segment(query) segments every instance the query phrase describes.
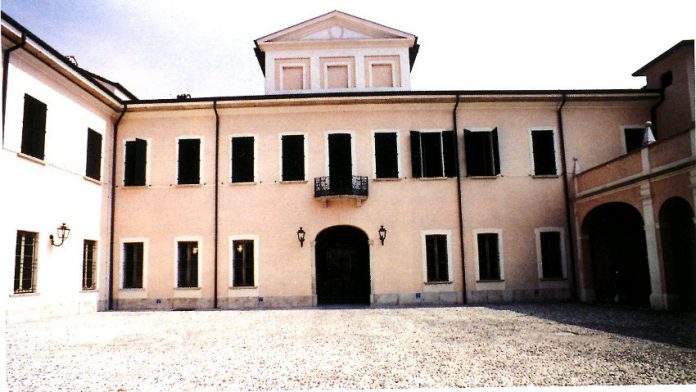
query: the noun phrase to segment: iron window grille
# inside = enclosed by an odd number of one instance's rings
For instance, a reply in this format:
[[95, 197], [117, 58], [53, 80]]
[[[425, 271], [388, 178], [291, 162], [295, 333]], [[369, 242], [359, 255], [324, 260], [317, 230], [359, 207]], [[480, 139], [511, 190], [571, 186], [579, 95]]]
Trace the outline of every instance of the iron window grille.
[[14, 285], [14, 294], [29, 293], [34, 293], [36, 289], [35, 281], [36, 283], [37, 253], [37, 240], [38, 234], [30, 232], [18, 231], [16, 239], [16, 253], [15, 262]]
[[83, 251], [82, 287], [83, 290], [96, 290], [96, 268], [97, 242], [92, 240], [84, 240]]

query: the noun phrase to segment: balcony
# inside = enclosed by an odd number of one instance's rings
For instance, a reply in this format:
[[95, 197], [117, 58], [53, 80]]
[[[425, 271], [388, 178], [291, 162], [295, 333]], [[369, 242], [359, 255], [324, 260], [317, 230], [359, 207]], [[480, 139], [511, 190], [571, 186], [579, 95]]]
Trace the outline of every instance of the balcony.
[[314, 180], [314, 195], [315, 199], [322, 201], [326, 204], [331, 199], [347, 198], [356, 200], [359, 207], [362, 201], [368, 198], [368, 178], [364, 176], [336, 177], [338, 176], [331, 177], [327, 176], [325, 177], [316, 177]]

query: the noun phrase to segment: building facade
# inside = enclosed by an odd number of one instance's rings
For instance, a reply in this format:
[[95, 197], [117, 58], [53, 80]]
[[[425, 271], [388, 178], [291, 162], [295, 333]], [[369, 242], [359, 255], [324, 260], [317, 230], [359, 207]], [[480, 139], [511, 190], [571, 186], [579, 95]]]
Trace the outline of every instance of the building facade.
[[[335, 11], [255, 40], [256, 54], [265, 77], [265, 96], [251, 96], [138, 100], [122, 86], [77, 67], [3, 13], [4, 89], [3, 167], [16, 167], [5, 183], [22, 184], [4, 205], [12, 218], [2, 224], [2, 254], [16, 262], [5, 264], [9, 298], [8, 317], [17, 319], [104, 309], [213, 309], [312, 306], [330, 304], [399, 305], [581, 300], [621, 302], [663, 309], [693, 309], [696, 278], [693, 217], [696, 145], [694, 138], [694, 41], [684, 41], [635, 73], [647, 77], [647, 87], [639, 90], [503, 91], [410, 91], [410, 72], [420, 47], [414, 35]], [[62, 246], [56, 247], [62, 222], [72, 230]]]

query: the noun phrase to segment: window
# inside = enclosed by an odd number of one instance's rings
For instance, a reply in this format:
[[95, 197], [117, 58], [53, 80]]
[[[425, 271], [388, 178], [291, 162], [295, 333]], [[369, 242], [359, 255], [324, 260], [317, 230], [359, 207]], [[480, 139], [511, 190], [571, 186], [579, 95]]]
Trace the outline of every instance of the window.
[[45, 135], [46, 129], [47, 105], [27, 94], [24, 95], [24, 108], [21, 149], [21, 153], [28, 155], [41, 160], [44, 160]]
[[645, 128], [624, 128], [624, 138], [626, 150], [626, 153], [639, 149], [642, 147], [645, 130]]
[[499, 237], [499, 233], [477, 233], [477, 244], [479, 280], [483, 281], [490, 280], [502, 280], [502, 277], [500, 265], [501, 263]]
[[497, 128], [490, 131], [470, 130], [464, 130], [464, 137], [466, 160], [467, 176], [495, 176], [500, 174], [500, 166], [499, 157]]
[[427, 273], [427, 282], [449, 282], [449, 277], [448, 248], [447, 239], [447, 235], [443, 234], [431, 234], [425, 236]]
[[554, 135], [554, 130], [531, 130], [532, 143], [533, 163], [533, 173], [538, 176], [545, 175], [556, 175], [557, 173], [555, 148]]
[[15, 261], [14, 284], [14, 293], [32, 293], [36, 291], [35, 282], [35, 275], [37, 260], [36, 261], [37, 251], [37, 233], [18, 231], [16, 239], [16, 252]]
[[375, 132], [374, 137], [375, 159], [375, 178], [399, 178], [398, 155], [398, 136], [396, 132]]
[[455, 140], [455, 135], [454, 131], [428, 132], [411, 131], [410, 135], [411, 143], [412, 177], [416, 178], [425, 177], [452, 177], [456, 176]]
[[233, 240], [233, 286], [238, 287], [252, 287], [255, 285], [254, 280], [254, 240]]
[[97, 249], [97, 242], [90, 240], [84, 240], [83, 249], [83, 257], [82, 280], [82, 290], [96, 290], [96, 271]]
[[537, 250], [541, 265], [542, 279], [564, 279], [563, 266], [562, 239], [561, 232], [556, 230], [550, 231], [543, 231], [537, 230]]
[[88, 128], [87, 139], [86, 166], [85, 176], [100, 181], [101, 177], [102, 147], [102, 135], [94, 130]]
[[201, 139], [178, 139], [178, 172], [177, 184], [200, 184], [200, 155]]
[[668, 71], [664, 73], [663, 73], [660, 78], [661, 88], [665, 88], [671, 85], [673, 81], [673, 76], [672, 71]]
[[304, 135], [281, 135], [281, 158], [282, 164], [281, 171], [282, 181], [305, 181], [305, 166], [304, 143]]
[[234, 183], [254, 182], [254, 136], [249, 136], [247, 137], [232, 137], [232, 170], [231, 181]]
[[143, 288], [143, 276], [144, 266], [143, 262], [144, 252], [144, 244], [141, 242], [134, 242], [130, 243], [124, 243], [123, 252], [124, 263], [123, 264], [123, 289], [138, 288]]
[[199, 253], [198, 242], [194, 241], [181, 242], [181, 241], [177, 243], [177, 251], [178, 255], [177, 262], [177, 287], [182, 288], [193, 288], [198, 287], [198, 255]]
[[125, 152], [124, 185], [127, 186], [143, 186], [146, 182], [146, 172], [147, 150], [147, 141], [140, 139], [126, 141]]

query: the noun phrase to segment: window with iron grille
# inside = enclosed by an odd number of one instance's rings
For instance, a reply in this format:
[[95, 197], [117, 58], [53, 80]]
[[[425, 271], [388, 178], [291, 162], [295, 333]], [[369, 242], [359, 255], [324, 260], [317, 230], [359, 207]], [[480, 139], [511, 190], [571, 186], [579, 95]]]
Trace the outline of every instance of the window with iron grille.
[[84, 240], [83, 249], [83, 257], [82, 280], [82, 290], [96, 290], [96, 272], [97, 250], [97, 242], [92, 240]]
[[412, 176], [416, 178], [456, 177], [456, 170], [455, 134], [453, 131], [431, 132], [410, 131], [411, 150]]
[[557, 173], [554, 134], [554, 130], [531, 130], [534, 174], [538, 176], [545, 175], [556, 175]]
[[398, 161], [398, 137], [396, 132], [375, 132], [374, 136], [375, 160], [375, 178], [399, 178]]
[[498, 135], [497, 128], [490, 131], [480, 131], [464, 130], [464, 136], [467, 176], [495, 176], [500, 174], [500, 162], [498, 144]]
[[129, 243], [124, 243], [123, 254], [124, 259], [123, 262], [123, 289], [136, 288], [143, 288], [143, 270], [144, 244], [141, 242], [133, 242]]
[[305, 181], [305, 164], [304, 141], [304, 135], [282, 135], [281, 139], [282, 161], [282, 181]]
[[200, 157], [201, 139], [178, 139], [178, 172], [177, 184], [200, 184]]
[[477, 235], [479, 275], [479, 280], [483, 281], [490, 280], [501, 280], [500, 258], [499, 245], [499, 235], [496, 233], [480, 233]]
[[177, 287], [182, 288], [193, 288], [198, 287], [198, 242], [195, 241], [177, 242], [178, 253], [177, 268]]
[[542, 271], [542, 279], [563, 279], [563, 265], [561, 245], [561, 232], [557, 231], [544, 231], [539, 233], [539, 247], [541, 255]]
[[252, 287], [255, 285], [254, 278], [254, 240], [233, 240], [233, 286], [238, 287]]
[[94, 130], [88, 128], [87, 137], [86, 167], [85, 175], [100, 182], [101, 176], [102, 148], [102, 135]]
[[18, 294], [23, 293], [34, 293], [36, 290], [35, 280], [36, 282], [37, 250], [37, 233], [22, 231], [17, 231], [16, 244], [15, 269], [14, 276], [14, 293]]
[[449, 281], [449, 267], [448, 258], [447, 235], [442, 234], [425, 235], [427, 271], [427, 282], [445, 282]]
[[635, 150], [639, 149], [642, 147], [645, 130], [645, 128], [624, 128], [624, 136], [626, 151], [628, 153]]
[[22, 134], [21, 153], [43, 160], [44, 156], [45, 140], [46, 126], [47, 108], [46, 104], [27, 94], [24, 95], [24, 108]]
[[142, 186], [146, 184], [147, 143], [147, 141], [140, 139], [136, 139], [126, 142], [125, 151], [124, 184], [126, 186]]
[[254, 182], [254, 136], [249, 136], [247, 137], [232, 137], [232, 168], [231, 181], [235, 183]]

